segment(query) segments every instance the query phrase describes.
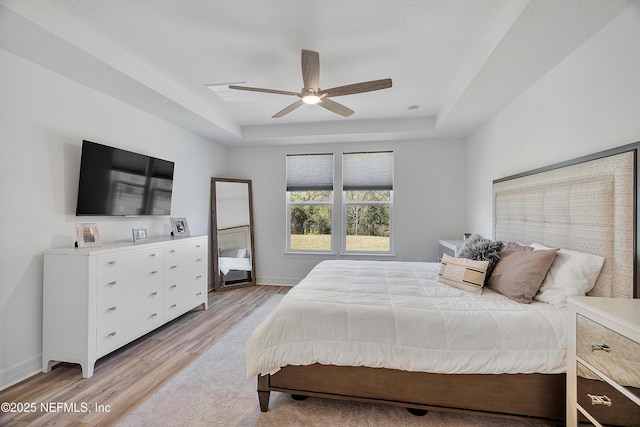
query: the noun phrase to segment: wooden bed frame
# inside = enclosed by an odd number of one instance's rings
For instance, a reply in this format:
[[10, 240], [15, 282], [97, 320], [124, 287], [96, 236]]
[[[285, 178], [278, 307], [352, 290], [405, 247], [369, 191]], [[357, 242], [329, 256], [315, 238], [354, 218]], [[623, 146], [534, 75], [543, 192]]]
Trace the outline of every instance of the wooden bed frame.
[[[494, 181], [494, 239], [527, 243], [535, 242], [602, 255], [606, 258], [602, 272], [591, 295], [632, 298], [638, 296], [637, 235], [636, 182], [638, 178], [636, 157], [640, 142], [590, 156]], [[296, 397], [313, 396], [327, 398], [388, 404], [416, 410], [440, 410], [510, 418], [532, 418], [553, 424], [563, 423], [565, 418], [566, 374], [502, 374], [498, 375], [452, 374], [439, 374], [364, 367], [349, 367], [315, 364], [307, 366], [285, 366], [275, 374], [258, 376], [258, 393], [261, 411], [267, 412], [271, 391], [290, 393]], [[551, 218], [528, 217], [532, 206], [540, 204], [540, 195], [546, 205], [541, 208], [544, 212], [552, 212]], [[583, 204], [584, 200], [599, 200], [599, 207]], [[567, 205], [567, 200], [577, 200], [573, 206], [553, 206], [553, 202]], [[586, 187], [600, 193], [595, 195], [583, 194]], [[567, 217], [577, 218], [575, 223], [567, 223]], [[557, 201], [549, 200], [544, 194], [551, 194]], [[602, 200], [603, 187], [608, 197]], [[505, 201], [511, 206], [505, 210]]]

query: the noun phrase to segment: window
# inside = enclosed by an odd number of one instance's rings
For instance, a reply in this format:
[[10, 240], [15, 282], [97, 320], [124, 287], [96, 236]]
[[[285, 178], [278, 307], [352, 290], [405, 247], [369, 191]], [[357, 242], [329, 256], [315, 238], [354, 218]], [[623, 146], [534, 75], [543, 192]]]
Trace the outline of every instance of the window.
[[306, 154], [304, 155], [288, 155], [286, 161], [287, 185], [287, 251], [293, 252], [297, 251], [306, 252], [315, 251], [332, 252], [333, 172], [333, 154]]
[[343, 246], [345, 252], [388, 253], [392, 252], [392, 230], [391, 224], [393, 197], [393, 152], [368, 152], [364, 153], [343, 153]]

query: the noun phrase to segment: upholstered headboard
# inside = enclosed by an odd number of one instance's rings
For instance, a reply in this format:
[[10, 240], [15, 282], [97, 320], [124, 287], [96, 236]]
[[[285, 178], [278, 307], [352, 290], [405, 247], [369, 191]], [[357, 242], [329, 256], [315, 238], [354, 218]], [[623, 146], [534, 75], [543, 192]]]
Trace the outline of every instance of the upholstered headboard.
[[596, 296], [632, 298], [635, 292], [636, 232], [635, 190], [636, 186], [636, 149], [568, 165], [564, 164], [549, 170], [540, 170], [494, 181], [493, 188], [493, 227], [494, 239], [528, 244], [535, 243], [600, 255], [606, 259], [595, 286], [589, 295]]

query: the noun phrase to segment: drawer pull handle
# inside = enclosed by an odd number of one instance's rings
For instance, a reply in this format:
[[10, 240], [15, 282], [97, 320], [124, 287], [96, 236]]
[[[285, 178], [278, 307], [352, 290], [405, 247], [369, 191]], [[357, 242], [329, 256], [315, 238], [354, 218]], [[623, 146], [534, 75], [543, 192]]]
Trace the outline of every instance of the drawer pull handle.
[[157, 256], [156, 253], [151, 253], [150, 256], [152, 257], [156, 257]]
[[159, 292], [155, 291], [151, 293], [150, 296], [156, 296], [159, 294], [157, 293]]
[[195, 295], [198, 296], [202, 295], [202, 292], [199, 292]]
[[114, 331], [108, 334], [109, 337], [113, 337], [116, 336], [116, 331]]
[[157, 316], [159, 314], [155, 313], [152, 313], [150, 317], [152, 318]]
[[108, 286], [115, 286], [117, 283], [117, 281], [112, 281], [108, 283]]
[[170, 309], [174, 308], [178, 305], [176, 304], [172, 304], [170, 307]]
[[604, 395], [597, 395], [587, 394], [587, 395], [591, 400], [591, 404], [594, 405], [612, 406], [612, 401], [608, 396]]
[[170, 266], [170, 269], [176, 269], [177, 267], [177, 265], [174, 265]]
[[201, 279], [202, 277], [202, 275], [198, 275], [197, 277], [196, 275], [196, 279]]
[[171, 249], [170, 252], [170, 253], [174, 253], [177, 251], [175, 249]]
[[116, 264], [116, 261], [114, 260], [110, 261], [107, 263], [109, 266], [112, 266]]
[[611, 348], [606, 344], [591, 344], [591, 348], [592, 352], [597, 351], [611, 352]]
[[149, 273], [153, 275], [158, 273], [158, 271], [156, 270], [154, 270]]
[[202, 260], [202, 258], [198, 258], [197, 260], [196, 258], [196, 262], [201, 262]]
[[116, 311], [117, 306], [116, 308], [116, 306], [113, 306], [111, 307], [107, 310], [111, 312]]
[[201, 246], [202, 245], [198, 244], [197, 243], [196, 248], [201, 248]]
[[178, 285], [174, 284], [170, 286], [170, 289], [176, 288], [177, 286]]

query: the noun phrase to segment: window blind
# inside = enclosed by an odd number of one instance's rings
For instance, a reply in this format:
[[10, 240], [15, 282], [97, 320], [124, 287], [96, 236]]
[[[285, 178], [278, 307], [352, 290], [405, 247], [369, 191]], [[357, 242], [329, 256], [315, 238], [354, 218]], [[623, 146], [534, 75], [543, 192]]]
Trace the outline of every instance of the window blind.
[[356, 153], [343, 153], [343, 191], [364, 190], [393, 190], [393, 152], [360, 152]]
[[303, 155], [287, 155], [286, 163], [287, 183], [287, 191], [333, 191], [333, 154], [305, 154]]

